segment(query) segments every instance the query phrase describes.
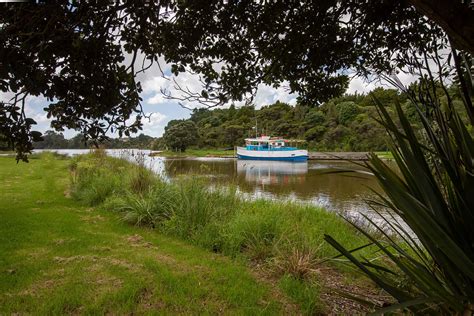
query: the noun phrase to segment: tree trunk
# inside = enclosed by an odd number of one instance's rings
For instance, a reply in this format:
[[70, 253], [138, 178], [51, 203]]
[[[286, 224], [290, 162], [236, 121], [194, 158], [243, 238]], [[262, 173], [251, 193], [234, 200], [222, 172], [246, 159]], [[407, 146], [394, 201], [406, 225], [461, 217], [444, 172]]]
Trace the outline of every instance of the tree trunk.
[[408, 0], [417, 10], [436, 23], [452, 38], [453, 43], [457, 49], [464, 50], [474, 55], [474, 6], [470, 4], [472, 0]]

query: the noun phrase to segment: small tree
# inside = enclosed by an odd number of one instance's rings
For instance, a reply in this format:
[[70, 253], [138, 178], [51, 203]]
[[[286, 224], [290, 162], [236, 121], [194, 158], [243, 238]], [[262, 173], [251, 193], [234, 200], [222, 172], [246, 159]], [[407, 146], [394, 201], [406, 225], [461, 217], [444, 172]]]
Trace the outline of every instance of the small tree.
[[163, 136], [164, 141], [168, 148], [175, 152], [180, 151], [184, 152], [189, 146], [197, 143], [198, 139], [198, 131], [196, 126], [194, 122], [190, 121], [181, 121], [183, 122], [176, 123], [166, 129], [165, 133]]

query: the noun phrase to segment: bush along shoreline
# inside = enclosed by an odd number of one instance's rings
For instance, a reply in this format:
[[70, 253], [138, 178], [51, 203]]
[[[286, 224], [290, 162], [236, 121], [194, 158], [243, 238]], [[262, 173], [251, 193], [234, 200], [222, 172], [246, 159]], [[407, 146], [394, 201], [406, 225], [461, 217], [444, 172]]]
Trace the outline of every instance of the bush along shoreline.
[[[304, 313], [317, 313], [342, 307], [342, 298], [330, 289], [335, 286], [354, 292], [361, 291], [364, 295], [371, 291], [376, 292], [372, 285], [346, 266], [327, 260], [339, 253], [323, 240], [324, 234], [335, 236], [354, 249], [367, 243], [365, 237], [338, 216], [321, 208], [293, 203], [285, 203], [262, 200], [244, 201], [232, 187], [209, 190], [204, 180], [190, 176], [170, 183], [164, 181], [150, 170], [138, 159], [137, 164], [125, 160], [107, 156], [104, 151], [99, 150], [87, 155], [76, 156], [70, 162], [71, 192], [72, 197], [87, 205], [118, 213], [122, 220], [133, 225], [154, 229], [162, 233], [179, 238], [214, 252], [247, 262], [272, 280], [301, 307]], [[368, 258], [376, 256], [368, 246], [359, 255]], [[364, 312], [370, 307], [357, 306]], [[355, 304], [347, 299], [346, 304]]]

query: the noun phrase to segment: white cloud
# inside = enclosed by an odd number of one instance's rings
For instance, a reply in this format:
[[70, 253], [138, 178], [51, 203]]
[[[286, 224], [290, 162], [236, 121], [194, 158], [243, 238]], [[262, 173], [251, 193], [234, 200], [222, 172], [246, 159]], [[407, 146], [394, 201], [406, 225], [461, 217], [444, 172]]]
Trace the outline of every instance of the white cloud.
[[291, 94], [286, 87], [284, 82], [283, 85], [277, 88], [272, 87], [261, 83], [258, 87], [254, 102], [257, 108], [259, 108], [265, 105], [273, 104], [277, 101], [287, 103], [291, 105], [295, 105], [296, 103], [297, 94]]
[[51, 129], [50, 125], [52, 120], [52, 119], [47, 118], [47, 113], [42, 109], [46, 106], [47, 102], [46, 98], [39, 96], [30, 96], [26, 98], [25, 108], [25, 112], [26, 116], [35, 120], [37, 124], [32, 127], [33, 130], [44, 132], [49, 129]]
[[[180, 88], [185, 90], [190, 89], [188, 90], [194, 93], [198, 93], [203, 89], [198, 75], [197, 75], [186, 72], [175, 76], [163, 77], [161, 74], [153, 77], [148, 77], [143, 84], [143, 92], [145, 103], [155, 105], [173, 102], [177, 102], [166, 98], [161, 91], [165, 91], [173, 96], [179, 97], [182, 96], [182, 92], [177, 89]], [[197, 107], [202, 106], [198, 103], [190, 103], [189, 107]]]
[[[388, 89], [396, 89], [396, 87], [382, 79], [378, 79], [370, 81], [364, 78], [356, 76], [352, 78], [347, 89], [346, 93], [350, 93], [352, 94], [356, 92], [360, 94], [366, 94], [371, 91], [378, 87], [382, 87]], [[403, 85], [406, 86], [416, 81], [418, 77], [414, 75], [405, 73], [401, 71], [397, 76], [400, 80]]]
[[147, 103], [151, 105], [161, 104], [166, 102], [166, 100], [164, 96], [160, 93], [157, 93], [151, 97], [147, 99], [146, 100]]
[[369, 92], [374, 89], [378, 86], [376, 82], [372, 81], [373, 82], [368, 82], [368, 81], [361, 77], [356, 77], [352, 78], [349, 84], [349, 86], [346, 92], [347, 93], [353, 94], [356, 92], [360, 94], [364, 93], [364, 94]]
[[[162, 135], [164, 131], [165, 123], [167, 116], [159, 112], [145, 113], [148, 118], [142, 118], [142, 122], [143, 126], [142, 130], [137, 133], [143, 133], [150, 136], [157, 137]], [[134, 122], [136, 118], [136, 114], [130, 117], [127, 121], [127, 124], [130, 124]]]
[[397, 76], [403, 84], [404, 86], [408, 86], [412, 83], [418, 80], [418, 76], [415, 76], [415, 75], [402, 72], [400, 72]]
[[161, 89], [162, 88], [166, 88], [170, 86], [171, 82], [169, 79], [165, 78], [160, 75], [150, 77], [146, 80], [143, 83], [143, 92], [145, 95], [148, 94], [160, 93]]
[[[200, 93], [202, 89], [202, 85], [198, 75], [185, 72], [178, 75], [165, 78], [162, 76], [149, 77], [143, 84], [143, 93], [145, 96], [144, 100], [146, 104], [154, 105], [163, 104], [178, 101], [170, 100], [163, 96], [162, 90], [169, 92], [172, 96], [179, 97], [183, 95], [183, 91], [179, 91], [178, 87], [185, 90], [188, 90], [193, 93]], [[257, 88], [257, 92], [254, 100], [254, 104], [258, 108], [264, 105], [272, 104], [278, 101], [285, 102], [293, 105], [296, 104], [296, 94], [290, 94], [286, 86], [285, 82], [281, 87], [275, 88], [261, 83]], [[196, 102], [189, 102], [185, 105], [190, 108], [202, 107], [203, 105]], [[234, 102], [238, 106], [243, 105], [245, 102]], [[226, 105], [222, 107], [227, 107], [230, 105]]]
[[[26, 116], [35, 120], [38, 124], [33, 126], [33, 130], [44, 132], [47, 130], [51, 129], [50, 124], [52, 119], [47, 118], [47, 114], [43, 109], [47, 104], [47, 98], [31, 96], [27, 98], [25, 106], [25, 112]], [[143, 130], [138, 133], [144, 133], [151, 136], [161, 136], [164, 130], [165, 122], [167, 120], [167, 116], [158, 112], [147, 112], [146, 115], [150, 118], [142, 118]], [[72, 137], [78, 132], [73, 130], [66, 130], [62, 133], [68, 138]], [[131, 124], [136, 119], [136, 115], [133, 115], [126, 123]], [[6, 94], [0, 96], [1, 100], [6, 100]], [[109, 136], [118, 137], [114, 133]]]

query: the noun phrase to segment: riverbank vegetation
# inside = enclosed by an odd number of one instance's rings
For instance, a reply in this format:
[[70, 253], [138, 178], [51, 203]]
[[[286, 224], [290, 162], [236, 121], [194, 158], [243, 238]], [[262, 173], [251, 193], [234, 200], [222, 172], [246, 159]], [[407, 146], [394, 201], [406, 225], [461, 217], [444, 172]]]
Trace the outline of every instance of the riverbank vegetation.
[[[234, 189], [208, 191], [200, 179], [184, 179], [173, 184], [163, 182], [147, 169], [122, 160], [105, 156], [100, 152], [71, 159], [49, 153], [32, 156], [29, 164], [17, 164], [11, 157], [0, 157], [1, 214], [0, 273], [0, 313], [145, 313], [158, 310], [173, 313], [300, 313], [309, 314], [328, 311], [368, 310], [335, 294], [334, 288], [345, 289], [361, 294], [372, 293], [375, 303], [381, 300], [372, 285], [344, 267], [317, 263], [337, 253], [322, 240], [323, 233], [331, 233], [352, 246], [360, 245], [364, 238], [335, 215], [321, 209], [290, 204], [280, 205], [265, 201], [246, 202], [240, 199]], [[369, 257], [373, 255], [368, 249], [364, 254]]]
[[[276, 287], [259, 279], [243, 264], [151, 230], [125, 224], [114, 214], [85, 206], [70, 198], [68, 173], [69, 159], [52, 154], [32, 155], [28, 164], [17, 164], [11, 157], [0, 157], [0, 276], [0, 314], [144, 314], [160, 312], [175, 314], [229, 313], [234, 314], [253, 314], [298, 313], [298, 307]], [[294, 282], [290, 280], [285, 283], [288, 287], [295, 287]]]
[[[47, 3], [32, 10], [28, 5], [4, 7], [0, 34], [5, 70], [0, 72], [0, 89], [12, 98], [0, 103], [0, 135], [17, 151], [17, 160], [27, 161], [34, 141], [41, 140], [41, 133], [34, 130], [36, 115], [28, 109], [30, 98], [40, 101], [54, 129], [75, 128], [89, 139], [103, 140], [111, 129], [125, 136], [138, 132], [146, 114], [142, 97], [150, 97], [148, 105], [168, 99], [193, 108], [198, 103], [208, 107], [230, 106], [223, 121], [214, 121], [216, 111], [195, 110], [190, 120], [170, 121], [161, 142], [155, 145], [179, 152], [191, 147], [226, 147], [248, 135], [279, 133], [282, 137], [304, 136], [309, 149], [324, 150], [387, 150], [387, 143], [399, 169], [398, 174], [373, 154], [367, 166], [377, 179], [385, 194], [371, 204], [399, 238], [386, 235], [383, 226], [372, 222], [383, 236], [374, 236], [363, 227], [357, 227], [379, 251], [378, 260], [356, 256], [356, 250], [367, 253], [368, 247], [356, 248], [336, 232], [325, 234], [325, 240], [388, 293], [395, 303], [377, 312], [388, 313], [396, 311], [412, 313], [470, 315], [474, 313], [474, 243], [473, 226], [474, 142], [472, 137], [474, 121], [473, 91], [474, 11], [467, 1], [413, 1], [262, 2], [258, 1], [230, 2], [226, 5], [199, 5], [195, 1], [149, 2], [146, 10], [133, 4], [71, 2], [66, 5]], [[125, 180], [116, 176], [129, 168], [118, 163], [113, 172], [102, 165], [115, 165], [98, 153], [91, 161], [76, 161], [71, 165], [72, 195], [84, 203], [115, 212], [125, 221], [164, 233], [216, 251], [272, 269], [275, 255], [271, 252], [262, 263], [248, 252], [248, 243], [243, 243], [238, 251], [228, 251], [231, 241], [242, 235], [247, 239], [274, 250], [275, 236], [284, 236], [272, 225], [267, 230], [268, 217], [262, 230], [271, 234], [244, 234], [246, 227], [254, 227], [250, 210], [260, 202], [240, 202], [231, 189], [208, 191], [194, 179], [169, 184], [157, 181], [143, 168], [127, 170]], [[408, 95], [389, 106], [373, 92], [382, 127], [372, 128], [364, 118], [370, 114], [353, 100], [330, 104], [331, 99], [343, 95], [352, 76], [388, 81]], [[246, 126], [227, 114], [256, 110], [252, 106], [234, 107], [232, 103], [251, 104], [263, 86], [286, 89], [298, 97], [294, 107], [279, 102], [272, 107], [284, 114], [262, 123], [254, 112]], [[309, 279], [284, 269], [279, 283], [301, 279], [300, 285], [305, 287]], [[160, 73], [173, 84], [167, 85], [157, 76], [137, 76], [157, 64]], [[152, 78], [153, 87], [160, 86], [161, 95], [141, 84], [139, 78]], [[228, 226], [240, 216], [245, 225], [234, 235]], [[306, 114], [297, 118], [298, 125], [290, 124], [294, 118], [286, 115], [297, 110]], [[286, 293], [316, 293], [320, 287], [305, 291], [288, 291], [288, 286], [282, 286]], [[305, 127], [301, 124], [313, 110], [312, 125]], [[408, 88], [401, 81], [420, 80]], [[317, 307], [302, 308], [310, 313], [320, 312]], [[212, 119], [201, 127], [199, 117]], [[201, 84], [193, 84], [189, 76], [196, 76]], [[261, 213], [275, 206], [264, 204]], [[285, 263], [292, 254], [286, 251]], [[286, 209], [300, 206], [289, 204]]]
[[[332, 248], [320, 241], [324, 233], [334, 233], [356, 246], [364, 239], [334, 214], [317, 207], [290, 203], [277, 203], [265, 200], [245, 201], [240, 197], [234, 188], [208, 190], [206, 180], [193, 177], [185, 177], [172, 183], [165, 182], [143, 166], [135, 166], [125, 160], [109, 157], [98, 150], [93, 153], [73, 158], [71, 163], [72, 177], [71, 193], [73, 197], [89, 206], [99, 205], [108, 210], [118, 211], [124, 219], [134, 225], [151, 227], [189, 240], [210, 250], [236, 256], [243, 252], [248, 254], [250, 258], [267, 259], [265, 254], [275, 255], [275, 251], [284, 251], [292, 252], [292, 247], [311, 252], [314, 258], [325, 258], [336, 253]], [[277, 245], [281, 249], [274, 249]]]
[[[242, 200], [234, 188], [208, 190], [205, 179], [185, 178], [168, 184], [142, 166], [132, 164], [126, 161], [105, 156], [100, 150], [90, 155], [77, 156], [71, 164], [72, 180], [71, 195], [88, 206], [94, 206], [117, 213], [125, 221], [133, 225], [151, 228], [168, 235], [182, 239], [215, 253], [220, 253], [230, 257], [247, 261], [285, 284], [290, 281], [295, 284], [285, 291], [296, 299], [306, 313], [312, 313], [324, 310], [324, 305], [319, 297], [326, 278], [321, 276], [322, 273], [335, 274], [327, 271], [339, 271], [349, 272], [341, 266], [325, 265], [318, 264], [323, 260], [335, 256], [338, 252], [322, 240], [325, 233], [334, 235], [357, 248], [363, 244], [365, 239], [339, 217], [320, 208], [289, 203], [279, 203], [261, 200], [251, 202]], [[369, 249], [365, 249], [361, 255], [368, 257], [374, 256]], [[349, 273], [342, 278], [354, 279], [355, 275]]]

